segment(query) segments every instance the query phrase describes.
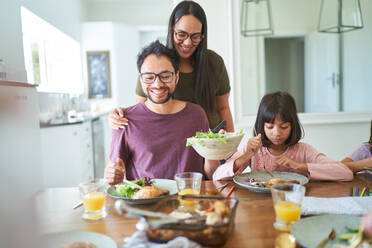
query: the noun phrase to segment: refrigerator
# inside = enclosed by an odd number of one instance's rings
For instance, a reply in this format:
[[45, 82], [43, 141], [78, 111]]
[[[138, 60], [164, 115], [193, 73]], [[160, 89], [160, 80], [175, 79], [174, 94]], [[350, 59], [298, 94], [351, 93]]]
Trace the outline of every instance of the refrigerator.
[[38, 100], [36, 88], [31, 85], [23, 83], [4, 81], [0, 81], [0, 173], [1, 177], [0, 182], [0, 193], [2, 200], [0, 207], [0, 247], [32, 247], [37, 245], [32, 242], [36, 242], [35, 235], [37, 235], [37, 214], [34, 210], [34, 199], [38, 191], [42, 189], [43, 176], [42, 171], [40, 141], [39, 113]]

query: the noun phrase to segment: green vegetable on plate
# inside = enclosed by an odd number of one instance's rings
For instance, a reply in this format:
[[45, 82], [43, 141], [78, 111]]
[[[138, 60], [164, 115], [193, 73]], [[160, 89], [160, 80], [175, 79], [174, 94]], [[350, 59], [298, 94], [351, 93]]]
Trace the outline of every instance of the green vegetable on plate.
[[128, 198], [132, 198], [134, 194], [145, 186], [149, 186], [153, 184], [154, 182], [154, 180], [150, 180], [149, 178], [145, 177], [132, 181], [124, 180], [124, 183], [115, 186], [115, 191], [118, 196], [120, 196]]

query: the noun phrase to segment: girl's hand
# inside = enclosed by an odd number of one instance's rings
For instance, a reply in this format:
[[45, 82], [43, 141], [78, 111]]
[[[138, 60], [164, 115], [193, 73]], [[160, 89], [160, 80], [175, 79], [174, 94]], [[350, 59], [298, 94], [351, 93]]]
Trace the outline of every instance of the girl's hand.
[[252, 138], [248, 140], [248, 148], [250, 149], [248, 149], [252, 154], [256, 153], [257, 150], [261, 147], [262, 147], [262, 145], [261, 134], [256, 135], [258, 136]]
[[283, 156], [277, 160], [276, 161], [276, 162], [279, 166], [283, 168], [290, 169], [302, 172], [303, 173], [307, 174], [307, 164], [305, 163], [300, 163], [293, 160], [285, 156]]
[[123, 128], [127, 125], [128, 125], [128, 119], [124, 118], [124, 108], [115, 108], [109, 115], [109, 123], [112, 129], [116, 129], [115, 130]]
[[110, 161], [105, 168], [104, 173], [104, 178], [107, 180], [108, 184], [113, 185], [120, 183], [123, 181], [125, 173], [125, 165], [122, 159], [120, 158], [118, 158], [117, 163], [114, 163]]
[[259, 135], [250, 139], [249, 139], [247, 144], [248, 148], [247, 151], [234, 161], [233, 170], [235, 174], [240, 174], [250, 165], [251, 159], [251, 158], [255, 153], [262, 145], [261, 138], [261, 134], [259, 134]]
[[240, 174], [247, 168], [250, 163], [251, 155], [250, 155], [246, 153], [236, 159], [233, 165], [233, 170], [234, 174]]

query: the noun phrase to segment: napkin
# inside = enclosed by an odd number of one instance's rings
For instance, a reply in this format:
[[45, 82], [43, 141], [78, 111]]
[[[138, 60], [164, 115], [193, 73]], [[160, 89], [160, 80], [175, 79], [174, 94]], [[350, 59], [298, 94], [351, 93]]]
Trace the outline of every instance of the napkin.
[[193, 241], [191, 241], [185, 237], [178, 237], [174, 239], [162, 244], [150, 242], [147, 237], [146, 233], [143, 231], [137, 231], [131, 236], [127, 238], [124, 238], [124, 244], [122, 248], [201, 248], [203, 247]]
[[344, 214], [359, 215], [363, 215], [367, 213], [372, 210], [372, 197], [348, 197], [330, 198], [308, 197], [304, 197], [302, 204], [302, 215], [307, 215], [330, 214]]

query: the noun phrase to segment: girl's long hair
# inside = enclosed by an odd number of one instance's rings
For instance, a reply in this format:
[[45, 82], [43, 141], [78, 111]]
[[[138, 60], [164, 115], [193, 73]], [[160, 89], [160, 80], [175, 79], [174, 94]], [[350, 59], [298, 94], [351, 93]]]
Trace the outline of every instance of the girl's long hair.
[[299, 121], [296, 108], [295, 100], [289, 93], [285, 92], [278, 91], [273, 93], [267, 94], [263, 97], [260, 103], [255, 124], [256, 129], [258, 134], [261, 133], [263, 146], [268, 147], [272, 144], [265, 134], [264, 127], [265, 122], [268, 123], [274, 123], [276, 117], [280, 116], [283, 121], [291, 123], [291, 132], [289, 137], [285, 142], [285, 146], [291, 146], [296, 144], [303, 136], [304, 131], [302, 126]]
[[213, 83], [215, 75], [209, 72], [209, 66], [207, 54], [207, 23], [206, 16], [204, 11], [198, 3], [191, 1], [182, 1], [175, 7], [170, 17], [169, 21], [167, 39], [167, 47], [174, 49], [174, 26], [177, 21], [182, 17], [186, 15], [192, 15], [200, 21], [202, 25], [202, 39], [197, 48], [192, 56], [193, 63], [196, 76], [195, 81], [196, 81], [195, 88], [194, 96], [197, 103], [202, 106], [207, 113], [213, 112], [215, 108], [216, 104], [215, 93], [215, 86]]

